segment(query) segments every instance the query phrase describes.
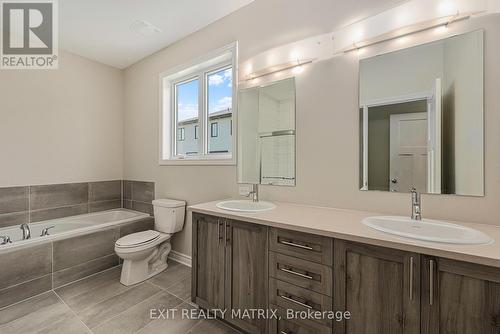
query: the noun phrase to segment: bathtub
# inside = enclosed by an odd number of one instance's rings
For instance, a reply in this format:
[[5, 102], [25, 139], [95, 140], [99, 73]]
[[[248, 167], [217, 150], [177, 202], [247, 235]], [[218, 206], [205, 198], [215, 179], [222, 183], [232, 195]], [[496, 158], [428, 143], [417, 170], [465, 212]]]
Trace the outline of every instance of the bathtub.
[[[0, 228], [0, 236], [9, 236], [12, 242], [11, 244], [0, 245], [0, 253], [5, 250], [10, 250], [13, 248], [38, 243], [53, 241], [87, 233], [128, 223], [151, 216], [148, 214], [125, 209], [115, 209], [111, 210], [62, 218], [32, 223], [29, 224], [31, 232], [31, 238], [26, 240], [22, 240], [22, 232], [19, 226], [13, 226], [4, 228]], [[41, 236], [42, 229], [50, 227], [48, 236]]]

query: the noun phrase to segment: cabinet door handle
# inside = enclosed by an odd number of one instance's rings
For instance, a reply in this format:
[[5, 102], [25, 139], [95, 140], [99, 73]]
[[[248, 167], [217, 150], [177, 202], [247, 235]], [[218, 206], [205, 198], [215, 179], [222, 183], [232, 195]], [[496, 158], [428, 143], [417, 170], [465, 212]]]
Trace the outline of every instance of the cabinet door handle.
[[298, 301], [289, 297], [283, 295], [279, 295], [279, 297], [285, 300], [293, 303], [304, 307], [308, 309], [312, 309], [312, 306], [306, 304]]
[[433, 303], [434, 287], [434, 260], [430, 260], [429, 263], [429, 303], [432, 307]]
[[286, 331], [280, 331], [280, 334], [292, 334], [292, 332]]
[[290, 246], [303, 249], [309, 250], [313, 250], [313, 248], [309, 246], [305, 245], [302, 245], [287, 241], [279, 241], [279, 243]]
[[287, 273], [298, 276], [302, 278], [305, 278], [311, 280], [314, 278], [312, 276], [300, 273], [293, 270], [288, 269], [284, 268], [280, 268], [279, 270], [280, 270]]
[[409, 299], [412, 300], [413, 300], [413, 271], [414, 257], [410, 257], [410, 261], [409, 276]]
[[226, 247], [230, 242], [230, 232], [228, 232], [228, 230], [230, 227], [230, 222], [229, 224], [226, 220], [225, 222], [224, 235], [225, 243]]
[[221, 233], [220, 229], [221, 231], [222, 222], [221, 224], [220, 220], [217, 220], [217, 225], [218, 233], [217, 231], [219, 244], [222, 240]]

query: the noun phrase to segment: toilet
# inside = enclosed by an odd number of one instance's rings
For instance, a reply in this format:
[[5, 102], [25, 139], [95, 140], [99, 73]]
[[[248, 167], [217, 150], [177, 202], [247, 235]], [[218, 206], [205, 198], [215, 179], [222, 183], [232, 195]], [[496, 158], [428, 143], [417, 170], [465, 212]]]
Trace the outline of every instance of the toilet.
[[115, 244], [115, 252], [123, 260], [123, 264], [120, 281], [123, 284], [127, 286], [139, 283], [148, 279], [164, 271], [167, 267], [167, 257], [171, 250], [170, 238], [173, 234], [182, 230], [184, 222], [186, 202], [182, 201], [167, 199], [157, 199], [152, 202], [155, 216], [154, 230], [150, 230], [129, 234], [117, 240]]

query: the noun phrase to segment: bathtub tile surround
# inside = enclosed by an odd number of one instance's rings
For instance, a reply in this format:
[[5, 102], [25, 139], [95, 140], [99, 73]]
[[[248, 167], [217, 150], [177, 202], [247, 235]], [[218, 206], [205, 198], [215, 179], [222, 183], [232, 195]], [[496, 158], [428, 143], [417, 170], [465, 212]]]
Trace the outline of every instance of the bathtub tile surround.
[[155, 198], [155, 182], [149, 182], [137, 181], [123, 180], [123, 207], [129, 209], [147, 213], [153, 215], [153, 209], [152, 202]]
[[153, 208], [151, 203], [154, 198], [155, 186], [154, 182], [113, 180], [109, 181], [74, 183], [10, 187], [0, 188], [0, 228], [53, 219], [119, 208], [123, 207], [153, 215]]
[[120, 233], [120, 227], [98, 232], [61, 240], [53, 242], [53, 272], [54, 270], [53, 283], [54, 287], [58, 287], [81, 278], [117, 265], [119, 261], [114, 251], [114, 244], [119, 237]]
[[9, 270], [0, 270], [0, 308], [7, 306], [42, 293], [119, 265], [119, 260], [114, 250], [115, 241], [120, 237], [130, 233], [150, 229], [154, 224], [154, 219], [150, 217], [116, 227], [92, 233], [46, 243], [25, 248], [17, 249], [0, 253], [0, 268], [9, 268]]
[[170, 278], [164, 281], [170, 281], [170, 286], [164, 287], [156, 284], [150, 280], [135, 286], [125, 287], [119, 283], [120, 268], [113, 268], [57, 289], [41, 294], [30, 299], [5, 308], [0, 309], [0, 332], [8, 334], [13, 333], [99, 333], [180, 334], [194, 333], [213, 334], [236, 334], [240, 333], [217, 320], [164, 319], [154, 320], [150, 318], [149, 313], [151, 308], [171, 308], [182, 309], [193, 308], [189, 303], [190, 291], [189, 279], [185, 279], [186, 275], [190, 277], [190, 269], [178, 263], [170, 262], [169, 266]]
[[29, 187], [8, 187], [6, 188], [0, 188], [0, 228], [6, 226], [15, 225], [29, 222]]
[[49, 243], [20, 250], [16, 252], [11, 252], [0, 255], [0, 267], [3, 268], [0, 272], [0, 307], [8, 305], [12, 303], [32, 296], [47, 290], [51, 288], [52, 282], [51, 274], [52, 270], [52, 245]]

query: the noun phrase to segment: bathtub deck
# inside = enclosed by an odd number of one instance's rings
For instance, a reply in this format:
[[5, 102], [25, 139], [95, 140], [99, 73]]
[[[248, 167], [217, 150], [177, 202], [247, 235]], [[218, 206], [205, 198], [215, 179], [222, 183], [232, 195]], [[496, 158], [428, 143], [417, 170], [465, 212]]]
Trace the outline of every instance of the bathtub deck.
[[109, 334], [114, 333], [125, 334], [129, 333], [150, 334], [193, 334], [197, 333], [210, 334], [238, 334], [239, 332], [216, 320], [199, 320], [183, 319], [178, 315], [173, 319], [150, 319], [150, 309], [189, 309], [194, 307], [190, 305], [190, 268], [172, 261], [167, 270], [145, 282], [131, 287], [126, 287], [120, 284], [119, 280], [121, 267], [117, 267], [23, 301], [0, 310], [0, 333], [6, 334], [51, 333], [59, 334], [100, 333]]

